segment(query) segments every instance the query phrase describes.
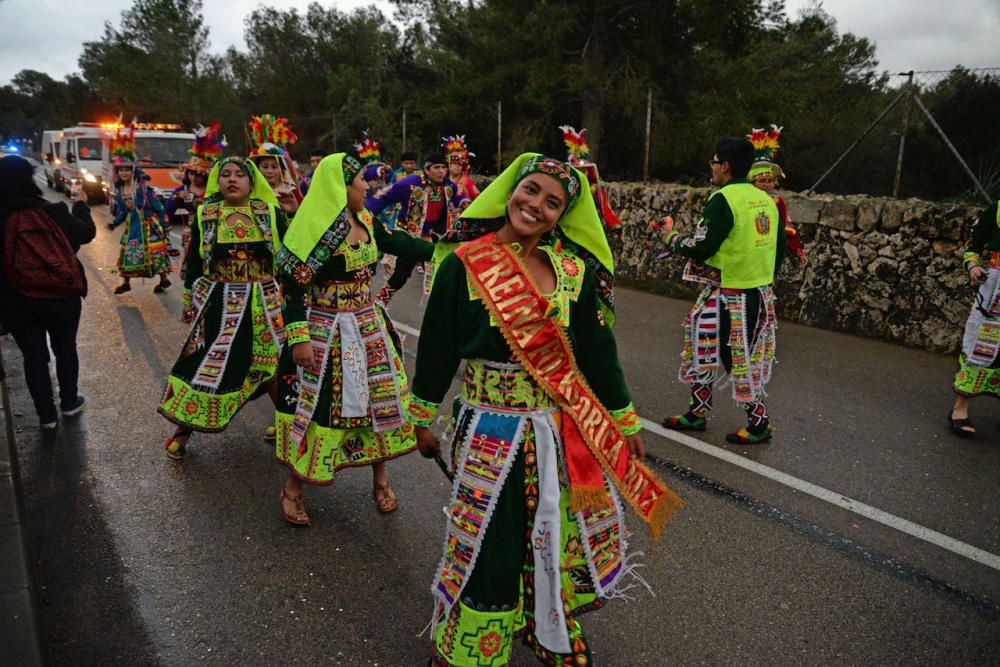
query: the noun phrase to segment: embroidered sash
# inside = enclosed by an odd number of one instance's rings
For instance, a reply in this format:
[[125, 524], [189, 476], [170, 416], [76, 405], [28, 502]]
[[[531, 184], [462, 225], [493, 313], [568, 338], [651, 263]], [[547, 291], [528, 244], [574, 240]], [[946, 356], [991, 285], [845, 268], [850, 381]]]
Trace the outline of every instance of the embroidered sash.
[[989, 268], [987, 278], [978, 289], [975, 301], [966, 324], [963, 339], [963, 352], [966, 362], [977, 367], [990, 367], [1000, 352], [1000, 269]]
[[576, 365], [571, 346], [565, 332], [548, 316], [549, 304], [534, 284], [509, 246], [497, 242], [494, 232], [459, 248], [456, 253], [464, 264], [474, 288], [493, 317], [516, 357], [558, 404], [563, 412], [563, 439], [571, 485], [571, 500], [574, 510], [610, 504], [600, 472], [602, 468], [657, 538], [673, 512], [683, 506], [683, 501], [660, 480], [645, 464], [631, 457], [628, 448], [613, 419], [592, 391]]
[[345, 311], [335, 312], [314, 306], [309, 309], [308, 320], [314, 359], [312, 368], [298, 368], [299, 394], [290, 434], [300, 457], [308, 450], [305, 439], [309, 424], [313, 419], [322, 387], [322, 381], [331, 362], [330, 353], [334, 337], [339, 335], [340, 349], [340, 370], [342, 382], [341, 413], [343, 417], [371, 417], [373, 431], [380, 432], [401, 428], [405, 425], [397, 372], [393, 361], [391, 342], [371, 301], [367, 306], [357, 311]]
[[222, 322], [218, 335], [205, 355], [192, 381], [192, 386], [210, 392], [218, 389], [228, 362], [232, 345], [251, 300], [252, 284], [244, 283], [224, 283]]
[[763, 400], [766, 396], [765, 386], [771, 377], [775, 348], [775, 317], [773, 292], [769, 286], [757, 288], [760, 294], [760, 310], [757, 314], [757, 325], [755, 331], [750, 331], [747, 324], [747, 298], [743, 290], [722, 289], [721, 297], [728, 311], [730, 320], [730, 337], [728, 342], [732, 359], [731, 375], [733, 386], [733, 397], [738, 402], [744, 403]]
[[[432, 591], [441, 606], [432, 623], [433, 628], [445, 617], [459, 599], [478, 560], [489, 524], [527, 428], [533, 430], [539, 463], [538, 502], [531, 539], [535, 576], [535, 600], [536, 634], [543, 646], [554, 651], [567, 652], [564, 642], [568, 640], [562, 603], [562, 565], [556, 561], [564, 525], [559, 515], [560, 491], [557, 435], [560, 431], [561, 414], [539, 411], [527, 414], [506, 414], [489, 406], [477, 407], [464, 403], [457, 422], [467, 424], [460, 440], [456, 439], [456, 477], [447, 511], [448, 519], [442, 560], [437, 569]], [[625, 560], [623, 512], [613, 487], [607, 486], [613, 502], [606, 508], [576, 512], [574, 518], [580, 533], [589, 572], [597, 595], [603, 599], [612, 595], [621, 579], [632, 570]]]
[[193, 285], [192, 304], [197, 314], [182, 354], [187, 355], [205, 345], [203, 317], [211, 295], [216, 286], [223, 289], [223, 309], [219, 333], [207, 351], [191, 383], [195, 387], [208, 392], [215, 392], [219, 387], [231, 356], [232, 345], [244, 318], [253, 308], [254, 295], [259, 295], [270, 335], [280, 353], [285, 338], [282, 320], [280, 291], [275, 280], [229, 283], [218, 282], [201, 276]]

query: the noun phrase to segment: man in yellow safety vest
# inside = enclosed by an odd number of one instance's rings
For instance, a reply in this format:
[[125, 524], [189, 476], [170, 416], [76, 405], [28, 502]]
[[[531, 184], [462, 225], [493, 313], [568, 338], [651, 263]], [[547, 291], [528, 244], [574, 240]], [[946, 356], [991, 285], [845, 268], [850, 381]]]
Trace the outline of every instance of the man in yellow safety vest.
[[752, 144], [744, 138], [720, 138], [710, 164], [713, 185], [720, 187], [710, 197], [694, 234], [684, 235], [669, 229], [665, 239], [669, 251], [688, 258], [683, 278], [705, 285], [685, 323], [685, 344], [678, 378], [692, 388], [688, 412], [663, 419], [663, 426], [676, 430], [705, 430], [715, 382], [726, 373], [731, 377], [733, 398], [746, 410], [748, 426], [726, 435], [726, 441], [736, 444], [755, 444], [771, 440], [771, 426], [764, 399], [774, 360], [776, 322], [773, 283], [785, 254], [786, 241], [774, 200], [745, 179], [755, 156]]

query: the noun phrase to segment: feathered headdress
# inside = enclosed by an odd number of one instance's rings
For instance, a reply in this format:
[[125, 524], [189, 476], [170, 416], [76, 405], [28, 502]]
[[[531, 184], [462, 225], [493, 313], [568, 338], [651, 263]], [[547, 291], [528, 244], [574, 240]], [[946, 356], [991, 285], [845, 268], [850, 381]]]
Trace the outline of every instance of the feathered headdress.
[[220, 121], [214, 121], [208, 127], [200, 126], [194, 130], [195, 138], [192, 146], [188, 151], [190, 158], [188, 162], [181, 166], [181, 170], [207, 174], [219, 158], [226, 143], [225, 136], [220, 139], [219, 134], [221, 127]]
[[451, 160], [452, 154], [457, 154], [459, 163], [467, 165], [470, 157], [475, 157], [475, 153], [470, 151], [466, 142], [465, 135], [454, 135], [442, 137], [442, 147]]
[[288, 156], [287, 146], [296, 142], [297, 137], [292, 130], [289, 121], [285, 118], [279, 118], [268, 113], [261, 116], [253, 116], [249, 123], [250, 137], [254, 145], [249, 157], [272, 156]]
[[354, 147], [357, 152], [359, 157], [363, 160], [364, 164], [368, 164], [373, 162], [377, 162], [381, 160], [380, 149], [380, 144], [372, 138], [366, 129], [363, 133], [362, 142], [354, 144]]
[[769, 130], [754, 128], [747, 136], [754, 148], [754, 160], [747, 178], [751, 180], [756, 176], [770, 170], [776, 177], [784, 177], [784, 173], [777, 162], [780, 145], [779, 140], [783, 127], [779, 127], [772, 123]]
[[109, 144], [110, 153], [112, 158], [112, 163], [116, 165], [129, 164], [136, 162], [136, 149], [134, 136], [135, 132], [134, 123], [126, 127], [120, 127], [116, 129], [114, 134], [110, 137]]
[[585, 161], [590, 155], [590, 149], [585, 136], [586, 128], [583, 129], [578, 132], [571, 126], [566, 125], [559, 128], [562, 132], [563, 140], [568, 150], [568, 161], [574, 165], [578, 165]]

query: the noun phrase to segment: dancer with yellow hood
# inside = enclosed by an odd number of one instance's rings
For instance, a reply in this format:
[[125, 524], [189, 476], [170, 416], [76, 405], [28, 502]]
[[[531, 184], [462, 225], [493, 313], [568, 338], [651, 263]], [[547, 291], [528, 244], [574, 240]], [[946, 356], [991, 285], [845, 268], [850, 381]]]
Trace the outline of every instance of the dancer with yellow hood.
[[453, 489], [443, 555], [432, 589], [435, 600], [433, 665], [492, 667], [509, 664], [512, 640], [521, 634], [543, 664], [590, 665], [590, 651], [575, 616], [619, 595], [637, 576], [626, 555], [623, 501], [632, 506], [657, 536], [681, 501], [642, 461], [644, 448], [612, 334], [612, 301], [602, 299], [587, 259], [613, 271], [612, 257], [585, 176], [566, 163], [530, 153], [521, 156], [474, 200], [438, 245], [434, 281], [422, 325], [410, 409], [422, 455], [434, 456], [441, 448], [430, 427], [462, 359], [467, 359], [452, 449]]
[[360, 161], [342, 152], [325, 157], [317, 167], [308, 192], [288, 230], [278, 259], [285, 297], [284, 316], [289, 343], [280, 360], [276, 421], [276, 456], [291, 472], [280, 493], [285, 519], [293, 525], [309, 525], [302, 498], [302, 484], [332, 485], [336, 472], [345, 467], [373, 466], [373, 497], [381, 513], [396, 510], [397, 500], [388, 483], [385, 461], [415, 450], [414, 429], [406, 420], [409, 397], [399, 341], [388, 317], [374, 299], [371, 284], [381, 251], [423, 262], [432, 256], [434, 245], [401, 231], [389, 231], [364, 208], [367, 186]]
[[275, 256], [280, 249], [286, 219], [271, 188], [251, 160], [232, 156], [217, 163], [210, 172], [204, 204], [198, 207], [187, 251], [182, 321], [193, 324], [179, 356], [172, 369], [158, 411], [179, 428], [165, 443], [167, 456], [180, 461], [186, 456], [186, 445], [193, 431], [221, 432], [245, 403], [267, 391], [274, 397], [274, 377], [284, 336], [279, 285], [275, 277]]

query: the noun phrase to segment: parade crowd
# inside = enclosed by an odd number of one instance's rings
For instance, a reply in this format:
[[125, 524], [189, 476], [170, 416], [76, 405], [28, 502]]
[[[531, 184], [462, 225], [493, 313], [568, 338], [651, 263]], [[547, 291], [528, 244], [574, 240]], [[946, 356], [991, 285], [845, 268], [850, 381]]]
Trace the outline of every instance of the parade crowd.
[[[274, 441], [275, 457], [289, 472], [277, 496], [283, 518], [292, 526], [310, 526], [304, 488], [330, 485], [343, 468], [367, 466], [372, 469], [372, 498], [378, 512], [391, 513], [398, 507], [385, 462], [417, 451], [439, 461], [453, 479], [443, 551], [433, 582], [430, 665], [506, 665], [513, 641], [520, 636], [544, 665], [589, 665], [593, 662], [578, 617], [644, 582], [627, 550], [624, 508], [629, 505], [656, 537], [683, 503], [645, 463], [641, 427], [619, 361], [615, 340], [614, 262], [608, 239], [619, 226], [582, 132], [562, 126], [568, 159], [523, 153], [481, 191], [469, 173], [471, 153], [462, 135], [443, 137], [440, 151], [402, 154], [397, 170], [383, 160], [379, 143], [366, 132], [352, 153], [312, 151], [307, 172], [300, 175], [288, 149], [297, 139], [287, 119], [262, 114], [248, 123], [254, 148], [248, 156], [227, 156], [219, 124], [199, 128], [179, 187], [163, 202], [146, 183], [136, 157], [132, 128], [118, 129], [109, 145], [117, 184], [111, 228], [122, 227], [115, 294], [130, 292], [133, 278], [155, 279], [154, 293], [172, 287], [173, 255], [179, 255], [183, 321], [189, 325], [156, 407], [175, 429], [162, 445], [168, 458], [182, 464], [193, 443], [211, 452], [211, 438], [193, 435], [223, 432], [245, 404], [266, 394], [274, 406], [274, 423], [261, 436]], [[716, 390], [727, 377], [732, 398], [746, 411], [746, 424], [725, 435], [727, 442], [754, 446], [773, 438], [765, 397], [777, 350], [774, 281], [787, 254], [804, 265], [808, 261], [776, 188], [783, 173], [778, 162], [779, 127], [721, 139], [707, 158], [714, 190], [692, 235], [679, 233], [668, 219], [650, 224], [662, 240], [650, 252], [687, 258], [684, 277], [702, 288], [686, 320], [679, 379], [691, 388], [687, 409], [662, 421], [671, 430], [704, 431]], [[58, 428], [59, 413], [48, 373], [48, 337], [56, 360], [61, 415], [72, 419], [87, 403], [78, 390], [75, 338], [87, 281], [74, 253], [96, 235], [87, 204], [47, 203], [35, 183], [30, 162], [11, 156], [0, 160], [0, 314], [23, 353], [26, 381], [43, 429]], [[960, 395], [948, 422], [956, 433], [969, 436], [968, 399], [997, 389], [1000, 303], [1000, 222], [994, 205], [965, 256], [972, 279], [982, 283], [954, 388]], [[426, 301], [413, 378], [404, 369], [401, 340], [387, 312], [393, 297], [416, 272]], [[432, 426], [448, 422], [450, 462]], [[446, 394], [464, 360], [460, 394], [451, 402]], [[181, 248], [171, 247], [169, 226], [182, 229]], [[376, 293], [374, 281], [380, 269], [387, 279]]]

